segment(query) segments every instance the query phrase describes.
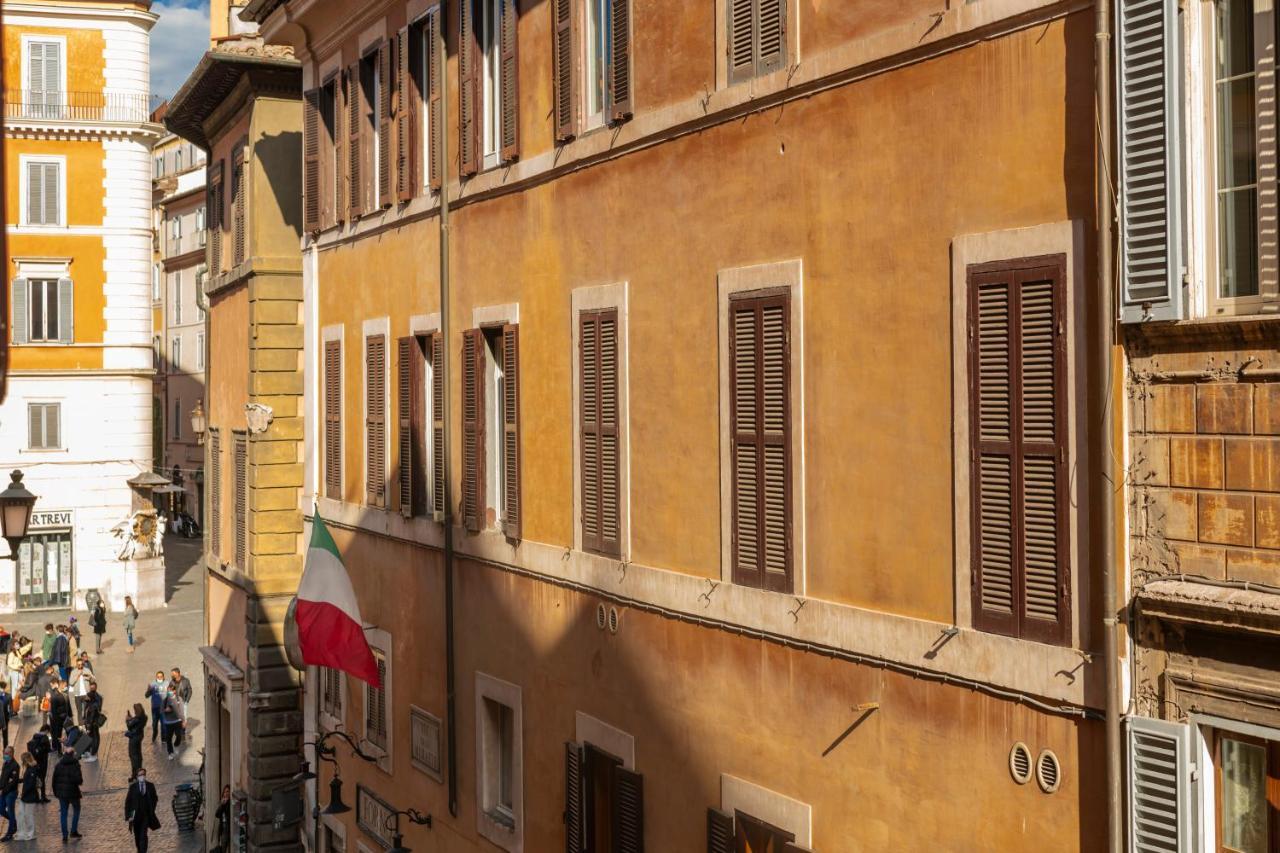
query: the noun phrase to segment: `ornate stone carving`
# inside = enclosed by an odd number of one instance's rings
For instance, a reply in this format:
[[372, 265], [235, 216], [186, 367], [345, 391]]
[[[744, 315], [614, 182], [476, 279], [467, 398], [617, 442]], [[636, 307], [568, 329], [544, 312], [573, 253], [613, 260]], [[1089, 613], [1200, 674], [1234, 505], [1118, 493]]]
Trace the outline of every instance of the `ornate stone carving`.
[[258, 403], [250, 403], [245, 405], [246, 421], [249, 432], [253, 434], [261, 434], [269, 427], [273, 420], [273, 411], [271, 407]]

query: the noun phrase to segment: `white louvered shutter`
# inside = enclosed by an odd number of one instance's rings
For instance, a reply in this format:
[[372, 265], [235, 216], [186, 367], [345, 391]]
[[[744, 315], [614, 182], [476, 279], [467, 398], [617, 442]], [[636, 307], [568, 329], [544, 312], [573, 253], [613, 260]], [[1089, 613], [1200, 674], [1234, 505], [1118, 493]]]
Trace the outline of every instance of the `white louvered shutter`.
[[1128, 769], [1128, 832], [1130, 853], [1188, 853], [1192, 848], [1191, 821], [1190, 763], [1191, 741], [1189, 725], [1133, 716], [1126, 719], [1126, 745]]
[[1183, 316], [1182, 269], [1182, 208], [1179, 121], [1178, 0], [1120, 0], [1118, 7], [1118, 85], [1122, 318], [1126, 323], [1178, 319]]
[[72, 279], [66, 277], [58, 278], [58, 340], [64, 343], [74, 343], [74, 292]]
[[29, 319], [28, 296], [29, 280], [23, 276], [13, 280], [12, 289], [12, 333], [11, 342], [15, 344], [23, 344], [28, 343], [29, 327]]
[[27, 163], [27, 196], [26, 200], [27, 224], [36, 225], [44, 224], [43, 186], [44, 182], [44, 173], [43, 164], [37, 163]]
[[43, 200], [43, 225], [60, 225], [60, 165], [56, 163], [44, 163], [43, 167], [44, 175], [42, 185], [44, 195]]

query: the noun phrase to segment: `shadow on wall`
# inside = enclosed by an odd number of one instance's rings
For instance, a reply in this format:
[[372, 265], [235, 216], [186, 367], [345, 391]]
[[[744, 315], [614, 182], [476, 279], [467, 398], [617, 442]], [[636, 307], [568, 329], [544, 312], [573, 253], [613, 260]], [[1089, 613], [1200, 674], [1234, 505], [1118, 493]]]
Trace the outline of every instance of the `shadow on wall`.
[[254, 153], [262, 164], [262, 171], [271, 185], [274, 198], [280, 200], [284, 224], [301, 236], [303, 227], [301, 201], [302, 194], [300, 153], [302, 149], [302, 135], [300, 131], [289, 131], [273, 135], [265, 135], [254, 144]]

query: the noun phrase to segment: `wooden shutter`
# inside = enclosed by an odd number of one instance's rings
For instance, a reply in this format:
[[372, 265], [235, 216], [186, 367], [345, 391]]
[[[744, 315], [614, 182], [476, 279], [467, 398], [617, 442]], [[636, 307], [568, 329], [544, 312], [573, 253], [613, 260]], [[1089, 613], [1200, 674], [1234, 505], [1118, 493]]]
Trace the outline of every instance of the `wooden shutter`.
[[348, 221], [355, 221], [363, 212], [364, 192], [362, 182], [362, 151], [363, 99], [360, 75], [360, 61], [350, 65], [347, 73], [346, 102], [347, 124], [347, 181]]
[[566, 853], [583, 853], [586, 848], [582, 748], [576, 743], [568, 741], [565, 745], [566, 779], [564, 821], [566, 828]]
[[575, 77], [573, 71], [575, 36], [574, 29], [573, 0], [552, 0], [553, 24], [553, 89], [555, 129], [555, 138], [558, 143], [566, 141], [574, 137]]
[[394, 144], [392, 136], [393, 121], [392, 106], [395, 95], [393, 88], [395, 84], [394, 70], [399, 65], [394, 56], [394, 42], [387, 41], [380, 46], [377, 53], [378, 71], [377, 84], [375, 88], [378, 129], [378, 206], [382, 208], [390, 207], [393, 203], [392, 158], [391, 154]]
[[1128, 322], [1180, 319], [1183, 315], [1181, 229], [1181, 158], [1179, 141], [1180, 69], [1179, 16], [1177, 0], [1119, 0], [1117, 43], [1120, 197], [1120, 260], [1123, 321]]
[[421, 63], [421, 48], [418, 28], [401, 28], [397, 41], [396, 105], [395, 116], [397, 198], [401, 201], [412, 200], [421, 182], [415, 167], [421, 147], [419, 129], [418, 106], [421, 96], [414, 71]]
[[425, 511], [425, 474], [422, 457], [423, 439], [423, 400], [424, 364], [421, 346], [415, 336], [401, 337], [398, 342], [398, 384], [399, 460], [398, 478], [401, 514], [407, 517], [419, 515]]
[[727, 20], [726, 36], [727, 40], [728, 82], [734, 84], [749, 79], [754, 75], [755, 63], [755, 18], [758, 0], [726, 0]]
[[336, 82], [332, 80], [317, 89], [317, 147], [318, 151], [317, 164], [316, 193], [318, 201], [317, 208], [317, 230], [323, 229], [334, 223], [333, 175], [334, 171], [334, 147], [337, 122], [335, 98], [336, 94]]
[[348, 100], [349, 79], [347, 70], [342, 70], [335, 80], [333, 133], [334, 137], [333, 150], [333, 220], [335, 224], [347, 221], [349, 213], [349, 180], [348, 176], [349, 160], [349, 132], [345, 125], [349, 118]]
[[444, 433], [444, 348], [442, 335], [436, 331], [430, 337], [430, 352], [432, 372], [431, 402], [432, 416], [432, 513], [436, 520], [443, 521], [445, 516], [445, 503], [444, 499], [445, 485], [445, 457], [446, 451]]
[[617, 310], [610, 309], [602, 311], [584, 312], [580, 316], [579, 339], [580, 460], [582, 548], [611, 556], [621, 556], [620, 497], [621, 447]]
[[459, 45], [458, 49], [460, 161], [461, 175], [466, 176], [475, 174], [479, 169], [480, 155], [479, 102], [479, 58], [480, 50], [477, 38], [475, 15], [475, 0], [459, 0]]
[[503, 486], [503, 532], [509, 538], [515, 540], [521, 539], [521, 502], [519, 406], [520, 402], [519, 381], [519, 342], [518, 325], [508, 324], [502, 328], [503, 394], [502, 406], [503, 424], [502, 446]]
[[74, 342], [74, 285], [72, 279], [65, 277], [60, 277], [57, 282], [57, 312], [58, 334], [57, 338], [60, 342], [69, 344]]
[[632, 115], [633, 107], [631, 76], [631, 57], [630, 0], [610, 0], [610, 39], [608, 63], [609, 117], [612, 122], [623, 122]]
[[234, 484], [235, 566], [243, 571], [247, 568], [247, 437], [238, 434], [234, 439]]
[[218, 275], [222, 270], [223, 230], [223, 180], [226, 161], [220, 160], [210, 166], [210, 174], [211, 183], [208, 208], [209, 212], [209, 258], [208, 262], [211, 275]]
[[785, 291], [730, 300], [730, 374], [733, 496], [732, 541], [734, 583], [785, 592], [792, 590], [789, 305], [789, 294]]
[[1189, 853], [1192, 849], [1191, 742], [1189, 725], [1131, 716], [1126, 719], [1128, 782], [1129, 850], [1153, 853]]
[[304, 92], [303, 105], [303, 114], [304, 156], [303, 160], [304, 222], [304, 231], [311, 234], [320, 228], [321, 212], [320, 189], [320, 164], [319, 101], [320, 90], [312, 89]]
[[501, 118], [500, 137], [500, 156], [503, 163], [513, 161], [519, 157], [519, 120], [520, 112], [518, 78], [518, 12], [516, 0], [501, 0], [499, 29]]
[[341, 379], [341, 346], [339, 341], [325, 341], [324, 358], [324, 411], [325, 415], [324, 452], [324, 487], [326, 496], [335, 500], [341, 500], [341, 471], [342, 453], [341, 448], [342, 426]]
[[386, 428], [385, 372], [386, 368], [385, 337], [380, 334], [366, 338], [366, 504], [375, 507], [384, 507], [386, 499], [386, 458], [385, 454]]
[[727, 50], [729, 83], [733, 84], [781, 69], [786, 65], [787, 20], [785, 0], [727, 0]]
[[440, 82], [439, 66], [441, 42], [440, 34], [441, 16], [439, 6], [427, 15], [427, 95], [429, 103], [428, 119], [430, 138], [428, 154], [430, 187], [435, 191], [441, 188], [443, 165], [441, 158], [443, 147], [444, 122], [442, 93]]
[[28, 344], [29, 328], [29, 307], [28, 303], [29, 289], [29, 279], [20, 276], [12, 281], [12, 344]]
[[469, 328], [463, 336], [462, 371], [462, 417], [463, 423], [462, 500], [461, 512], [464, 528], [471, 532], [479, 532], [485, 524], [486, 501], [485, 494], [485, 409], [484, 390], [486, 345], [482, 330]]
[[220, 430], [214, 429], [210, 431], [210, 468], [211, 472], [210, 505], [210, 546], [213, 557], [219, 560], [221, 555], [222, 493], [221, 438]]
[[988, 631], [1056, 643], [1069, 641], [1068, 510], [1066, 455], [1064, 260], [1058, 256], [969, 269], [973, 613], [975, 626]]
[[762, 76], [784, 68], [786, 60], [786, 0], [757, 0], [758, 5], [757, 10], [755, 47], [756, 60], [755, 75]]
[[614, 794], [611, 806], [611, 822], [613, 833], [612, 853], [644, 853], [644, 819], [643, 776], [616, 764], [613, 769]]
[[734, 820], [733, 816], [710, 807], [707, 812], [707, 853], [735, 853], [734, 848]]
[[234, 265], [238, 266], [246, 260], [247, 245], [246, 224], [246, 195], [244, 162], [246, 149], [243, 144], [234, 148], [233, 157], [232, 189], [233, 193], [233, 215]]

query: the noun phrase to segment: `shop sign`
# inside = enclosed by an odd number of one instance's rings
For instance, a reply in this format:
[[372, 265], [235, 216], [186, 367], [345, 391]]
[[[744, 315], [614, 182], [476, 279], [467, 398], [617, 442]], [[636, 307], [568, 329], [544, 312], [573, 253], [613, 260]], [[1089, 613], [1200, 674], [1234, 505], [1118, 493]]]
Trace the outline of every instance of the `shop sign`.
[[64, 528], [73, 527], [73, 510], [38, 510], [33, 512], [29, 526], [31, 529]]

